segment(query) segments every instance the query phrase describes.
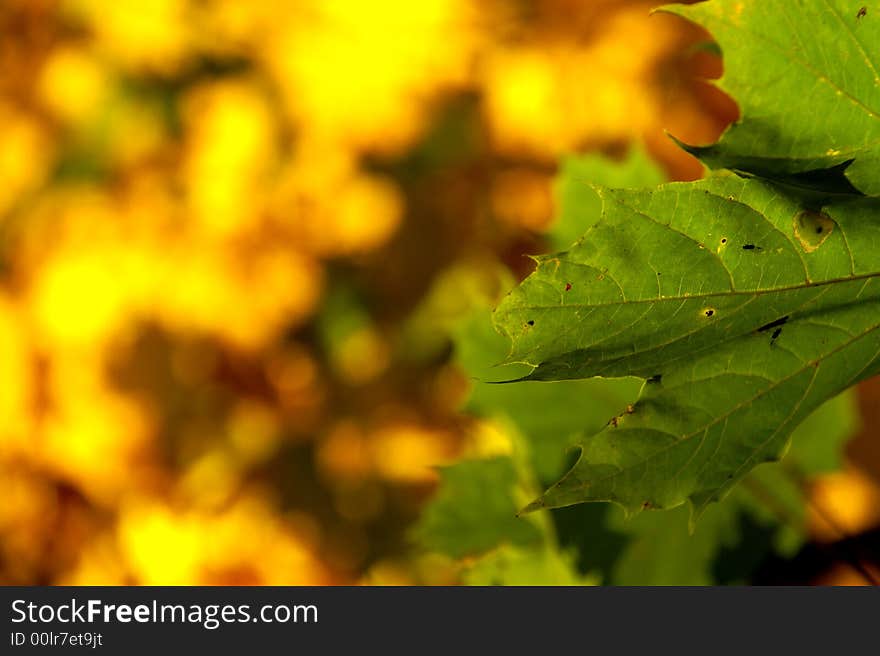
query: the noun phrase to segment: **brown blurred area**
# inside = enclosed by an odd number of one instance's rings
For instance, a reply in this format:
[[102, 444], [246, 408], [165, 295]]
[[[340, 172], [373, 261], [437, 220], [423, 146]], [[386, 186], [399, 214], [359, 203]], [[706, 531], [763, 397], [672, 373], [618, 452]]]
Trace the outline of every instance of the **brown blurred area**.
[[[587, 150], [618, 153], [641, 141], [673, 179], [697, 179], [703, 169], [667, 139], [664, 129], [691, 143], [710, 143], [736, 115], [736, 106], [701, 78], [720, 75], [720, 62], [699, 48], [707, 35], [669, 15], [648, 15], [653, 1], [629, 0], [295, 0], [5, 0], [0, 7], [0, 537], [0, 581], [7, 584], [303, 584], [454, 582], [453, 569], [441, 560], [412, 555], [405, 534], [436, 481], [433, 466], [456, 457], [468, 419], [456, 412], [469, 383], [450, 363], [448, 339], [441, 333], [412, 319], [444, 271], [500, 258], [521, 273], [553, 213], [551, 181], [561, 154]], [[829, 505], [847, 507], [877, 484], [851, 488], [829, 482]], [[846, 527], [857, 532], [878, 518], [870, 503]], [[880, 458], [863, 438], [853, 458], [878, 463]], [[877, 384], [866, 387], [866, 417], [876, 415]], [[455, 309], [457, 298], [441, 298], [439, 305]]]

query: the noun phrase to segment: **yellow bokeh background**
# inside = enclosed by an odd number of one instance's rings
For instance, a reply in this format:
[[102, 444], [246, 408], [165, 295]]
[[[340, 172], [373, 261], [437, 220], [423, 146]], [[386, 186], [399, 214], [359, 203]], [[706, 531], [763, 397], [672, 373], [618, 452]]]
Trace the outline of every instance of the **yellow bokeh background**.
[[736, 114], [735, 106], [700, 78], [720, 74], [720, 63], [695, 47], [705, 36], [676, 18], [648, 13], [651, 3], [640, 0], [374, 0], [113, 0], [5, 0], [0, 6], [0, 540], [0, 580], [7, 584], [315, 584], [455, 582], [454, 567], [435, 557], [413, 555], [405, 534], [435, 484], [435, 467], [462, 452], [467, 419], [456, 412], [468, 385], [435, 335], [411, 320], [440, 272], [462, 263], [501, 258], [519, 270], [554, 213], [550, 187], [558, 157], [587, 149], [619, 154], [630, 143], [641, 142], [674, 179], [699, 177], [701, 166], [670, 143], [664, 129], [690, 142], [710, 142]]

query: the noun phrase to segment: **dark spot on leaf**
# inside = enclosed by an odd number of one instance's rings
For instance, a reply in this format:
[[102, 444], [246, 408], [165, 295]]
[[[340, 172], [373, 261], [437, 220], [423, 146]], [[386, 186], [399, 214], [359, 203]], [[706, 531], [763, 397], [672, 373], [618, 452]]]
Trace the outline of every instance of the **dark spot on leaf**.
[[857, 19], [861, 19], [867, 15], [867, 7], [863, 6], [859, 9], [859, 10], [857, 14]]
[[658, 384], [661, 382], [662, 378], [662, 374], [656, 374], [647, 379], [647, 383], [650, 384]]
[[705, 317], [711, 317], [715, 314], [715, 310], [711, 308], [704, 310]]
[[645, 501], [642, 505], [642, 509], [645, 510], [649, 509], [652, 507], [652, 503], [649, 501]]
[[614, 427], [618, 427], [619, 421], [619, 417], [616, 416], [611, 419], [609, 423]]
[[764, 325], [759, 328], [757, 332], [765, 332], [771, 329], [776, 328], [785, 324], [789, 320], [789, 315], [785, 315], [785, 316]]
[[566, 283], [565, 287], [565, 291], [570, 291], [572, 287], [572, 284], [570, 283]]
[[742, 246], [743, 251], [744, 250], [750, 251], [753, 250], [762, 250], [762, 248], [753, 244], [746, 244]]
[[821, 234], [823, 232], [823, 228], [820, 224], [820, 226], [817, 226], [815, 231], [816, 231], [817, 234]]
[[771, 337], [771, 340], [776, 340], [782, 332], [782, 328], [777, 328], [773, 333]]
[[722, 238], [721, 241], [722, 244], [726, 244], [727, 243], [727, 239], [726, 238]]
[[531, 320], [527, 321], [527, 323], [529, 326], [533, 326], [535, 325], [535, 321], [534, 320]]

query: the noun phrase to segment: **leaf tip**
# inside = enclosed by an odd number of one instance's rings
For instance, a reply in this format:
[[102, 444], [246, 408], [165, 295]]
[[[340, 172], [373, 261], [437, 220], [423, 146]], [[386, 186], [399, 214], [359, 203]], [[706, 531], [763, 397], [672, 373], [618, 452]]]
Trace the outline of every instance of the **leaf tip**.
[[682, 14], [683, 5], [676, 3], [670, 3], [651, 8], [648, 15], [663, 14], [667, 14], [679, 16], [683, 18], [687, 18]]
[[683, 141], [667, 130], [663, 130], [666, 137], [673, 141], [678, 147], [692, 155], [699, 156], [702, 151], [705, 150], [705, 147], [696, 146]]
[[542, 496], [530, 503], [519, 511], [516, 516], [519, 517], [547, 508], [546, 504]]

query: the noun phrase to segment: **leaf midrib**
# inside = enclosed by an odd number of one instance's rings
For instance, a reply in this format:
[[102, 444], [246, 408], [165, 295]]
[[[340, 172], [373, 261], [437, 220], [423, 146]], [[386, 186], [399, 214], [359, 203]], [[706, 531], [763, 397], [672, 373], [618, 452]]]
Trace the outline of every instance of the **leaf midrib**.
[[802, 284], [765, 289], [720, 291], [703, 294], [664, 296], [657, 298], [626, 300], [621, 300], [604, 303], [567, 303], [563, 305], [526, 305], [515, 309], [524, 311], [529, 310], [562, 310], [575, 308], [580, 309], [610, 307], [620, 305], [634, 305], [648, 303], [657, 303], [669, 301], [675, 301], [698, 300], [734, 296], [762, 296], [768, 294], [802, 290], [843, 283], [872, 279], [880, 276], [880, 271], [819, 281], [808, 281]]

